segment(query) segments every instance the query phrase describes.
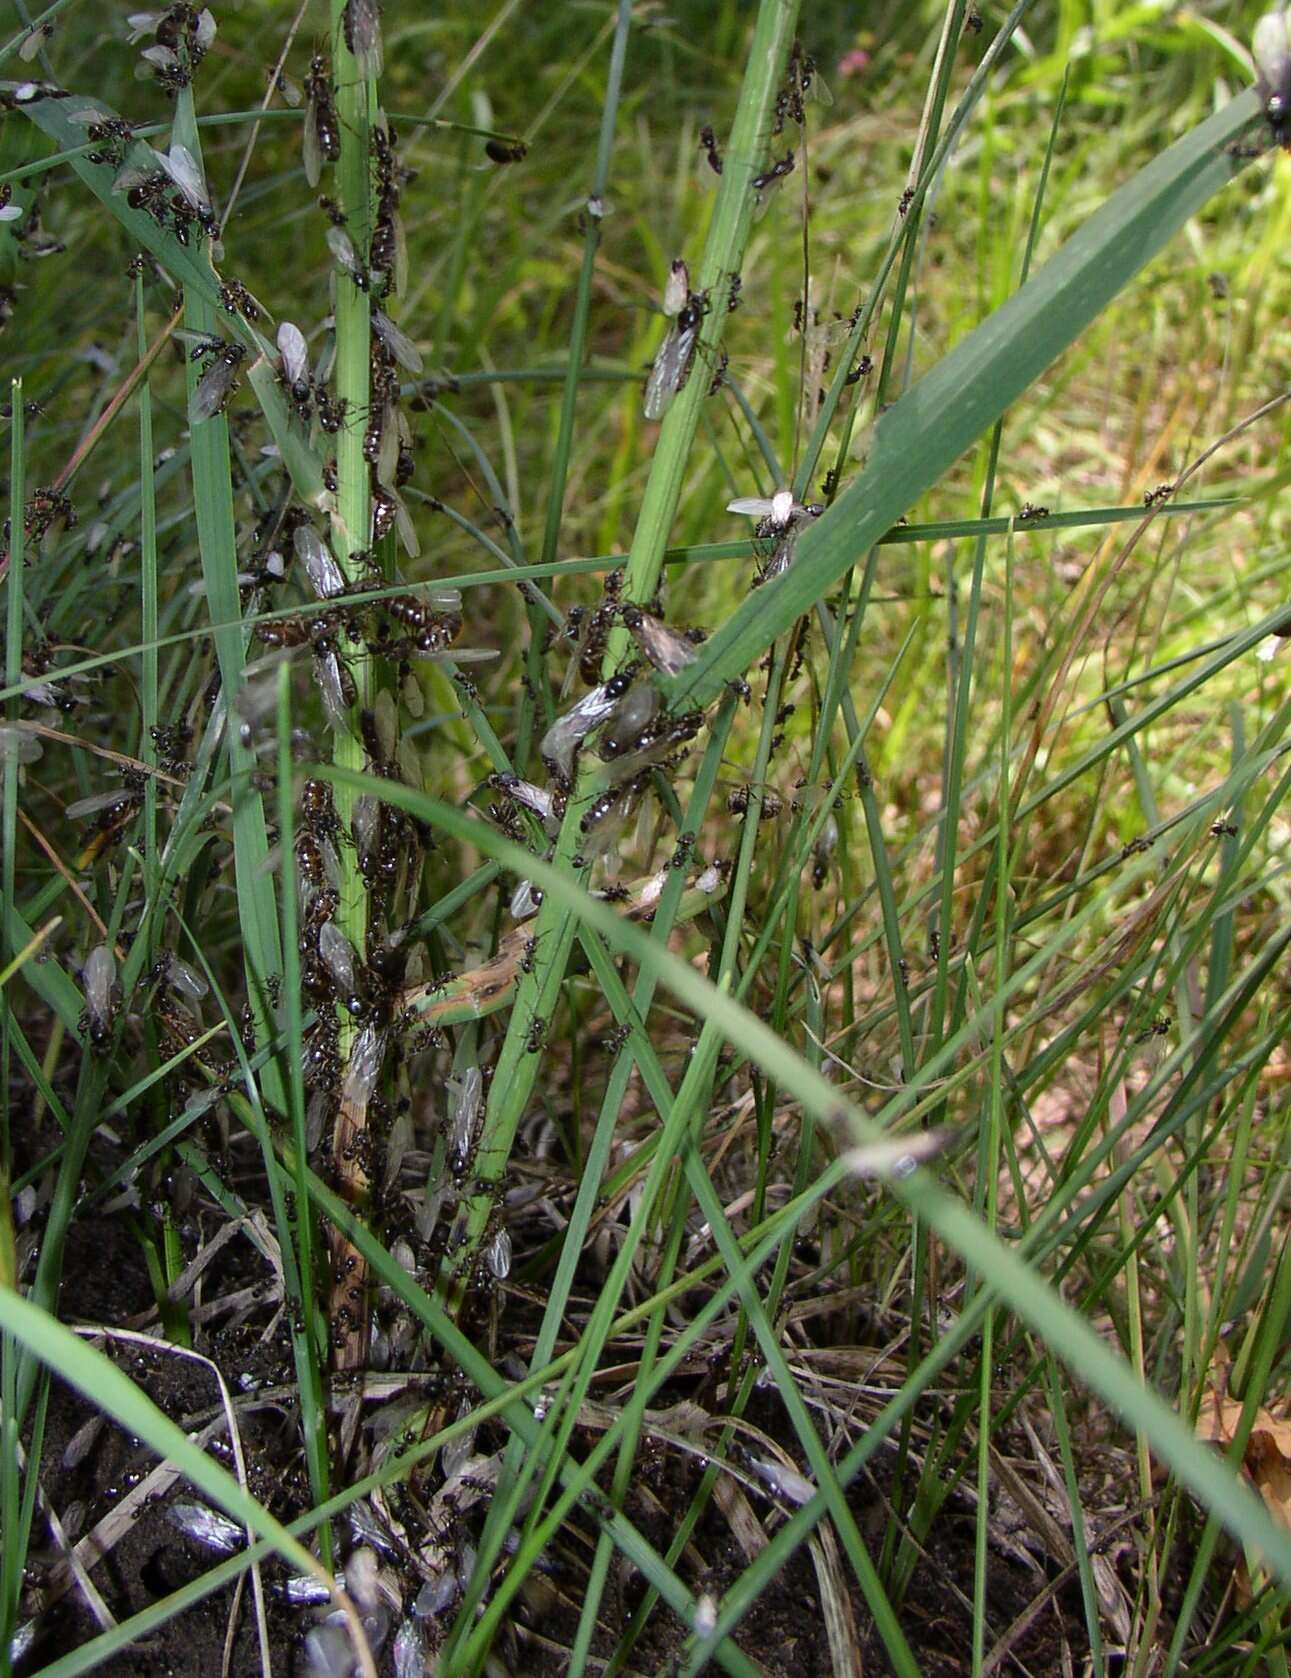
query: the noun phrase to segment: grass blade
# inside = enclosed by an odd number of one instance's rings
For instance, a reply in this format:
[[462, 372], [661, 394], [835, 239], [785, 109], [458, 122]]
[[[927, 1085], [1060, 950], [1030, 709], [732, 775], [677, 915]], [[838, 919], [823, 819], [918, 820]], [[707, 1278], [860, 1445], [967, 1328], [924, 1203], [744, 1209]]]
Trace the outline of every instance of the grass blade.
[[748, 597], [703, 648], [691, 667], [665, 683], [673, 708], [709, 703], [727, 682], [748, 670], [780, 634], [822, 596], [1054, 361], [1203, 204], [1230, 182], [1242, 166], [1228, 150], [1258, 115], [1257, 95], [1249, 91], [1201, 124], [1119, 189], [1039, 272], [909, 390], [879, 421], [864, 472], [818, 521], [801, 535], [793, 565], [783, 575]]

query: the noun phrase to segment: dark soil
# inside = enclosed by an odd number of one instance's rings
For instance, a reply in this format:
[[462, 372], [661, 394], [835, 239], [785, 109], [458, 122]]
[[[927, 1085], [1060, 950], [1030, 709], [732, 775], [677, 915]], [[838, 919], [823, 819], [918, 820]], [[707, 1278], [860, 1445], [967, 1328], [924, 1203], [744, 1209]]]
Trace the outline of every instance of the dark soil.
[[[290, 1396], [294, 1376], [284, 1336], [261, 1337], [268, 1316], [262, 1309], [239, 1328], [198, 1333], [195, 1346], [218, 1363], [235, 1398], [253, 1387], [266, 1401], [238, 1408], [252, 1491], [287, 1520], [308, 1505]], [[953, 1678], [968, 1671], [974, 1537], [971, 1507], [952, 1498], [940, 1515], [902, 1604], [902, 1625], [926, 1678]], [[53, 1509], [83, 1535], [155, 1466], [149, 1452], [108, 1423], [82, 1461], [65, 1462], [66, 1446], [96, 1412], [83, 1395], [58, 1386], [50, 1394], [41, 1489]], [[155, 1630], [145, 1641], [94, 1669], [123, 1676], [257, 1673], [261, 1670], [249, 1595], [229, 1585]], [[92, 1576], [115, 1618], [127, 1618], [207, 1571], [220, 1558], [177, 1530], [167, 1510], [193, 1494], [180, 1481], [140, 1510]], [[152, 1297], [139, 1243], [123, 1215], [93, 1217], [72, 1226], [62, 1310], [65, 1320], [123, 1325], [146, 1314]], [[833, 1671], [815, 1569], [805, 1548], [762, 1596], [737, 1633], [739, 1645], [775, 1678], [824, 1678]], [[575, 1533], [553, 1562], [550, 1597], [520, 1601], [499, 1651], [514, 1672], [554, 1678], [565, 1671], [595, 1532], [589, 1527], [580, 1546]], [[164, 1353], [107, 1341], [106, 1348], [166, 1413], [192, 1432], [214, 1420], [220, 1397], [208, 1369]], [[643, 1454], [641, 1476], [627, 1513], [659, 1550], [673, 1538], [673, 1513], [686, 1505], [702, 1469], [693, 1458], [656, 1446]], [[1018, 1640], [1002, 1672], [1048, 1674], [1060, 1669], [1063, 1648], [1079, 1657], [1087, 1642], [1075, 1584], [1057, 1593]], [[748, 1564], [725, 1517], [711, 1503], [694, 1536], [683, 1572], [694, 1588], [720, 1597]], [[1057, 1569], [991, 1554], [989, 1646], [1045, 1589]], [[75, 1587], [41, 1618], [39, 1640], [19, 1673], [31, 1673], [92, 1638], [99, 1629]], [[303, 1673], [302, 1642], [318, 1611], [289, 1607], [274, 1591], [283, 1571], [276, 1561], [265, 1569], [275, 1673]], [[668, 1610], [658, 1608], [635, 1649], [632, 1671], [665, 1671], [688, 1632]], [[606, 1655], [644, 1594], [640, 1576], [612, 1571], [595, 1652]], [[263, 1260], [237, 1236], [226, 1244], [203, 1288], [207, 1301], [263, 1275]], [[878, 1553], [885, 1531], [885, 1486], [861, 1479], [851, 1489], [852, 1506], [873, 1555]], [[891, 1670], [863, 1600], [853, 1582], [852, 1607], [867, 1675]], [[758, 1393], [748, 1419], [788, 1447], [793, 1437], [774, 1393]], [[46, 1581], [58, 1558], [38, 1515], [29, 1580], [34, 1589]], [[515, 1298], [503, 1317], [525, 1318], [528, 1305]], [[758, 1513], [770, 1531], [777, 1520], [764, 1501]], [[381, 1671], [393, 1671], [388, 1644]]]

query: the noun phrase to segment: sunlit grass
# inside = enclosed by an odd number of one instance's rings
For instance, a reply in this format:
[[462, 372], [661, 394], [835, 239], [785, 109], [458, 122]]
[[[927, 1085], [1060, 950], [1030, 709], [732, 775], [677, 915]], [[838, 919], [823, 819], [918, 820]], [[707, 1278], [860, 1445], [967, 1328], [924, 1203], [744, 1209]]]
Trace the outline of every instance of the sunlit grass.
[[[520, 1608], [557, 1545], [579, 1555], [551, 1641], [570, 1671], [622, 1670], [667, 1649], [683, 1669], [758, 1670], [739, 1629], [798, 1549], [811, 1556], [835, 1671], [866, 1654], [912, 1675], [943, 1657], [919, 1645], [919, 1594], [966, 1499], [963, 1670], [995, 1670], [1011, 1634], [993, 1597], [1000, 1498], [1050, 1500], [1034, 1546], [1074, 1594], [1062, 1634], [1078, 1662], [1235, 1671], [1248, 1638], [1276, 1641], [1291, 1547], [1190, 1429], [1218, 1391], [1278, 1408], [1290, 1271], [1281, 1238], [1285, 1146], [1287, 665], [1270, 633], [1286, 603], [1287, 160], [1231, 156], [1225, 102], [1246, 84], [1242, 26], [1065, 6], [1021, 18], [936, 177], [920, 174], [1003, 18], [819, 8], [799, 24], [834, 97], [769, 135], [793, 32], [788, 9], [767, 1], [753, 18], [504, 6], [492, 23], [388, 8], [380, 86], [340, 75], [340, 179], [326, 178], [356, 238], [376, 212], [362, 134], [384, 108], [397, 124], [409, 283], [382, 304], [417, 345], [431, 389], [401, 370], [414, 473], [403, 491], [421, 553], [368, 539], [368, 294], [335, 268], [299, 164], [300, 110], [267, 110], [215, 264], [322, 348], [330, 310], [350, 428], [304, 434], [272, 375], [273, 323], [223, 313], [201, 240], [180, 246], [87, 165], [17, 181], [67, 251], [20, 261], [7, 223], [0, 248], [18, 282], [5, 366], [46, 409], [11, 428], [12, 504], [58, 478], [180, 302], [169, 280], [124, 272], [138, 238], [185, 284], [183, 327], [238, 335], [250, 352], [228, 415], [186, 424], [201, 367], [175, 339], [69, 481], [80, 520], [12, 551], [6, 709], [45, 730], [40, 763], [4, 758], [5, 963], [57, 914], [56, 962], [26, 961], [2, 993], [7, 1169], [19, 1190], [0, 1398], [11, 1443], [0, 1473], [2, 1639], [33, 1610], [20, 1595], [48, 1388], [34, 1356], [94, 1393], [100, 1364], [54, 1323], [71, 1220], [142, 1184], [135, 1226], [160, 1332], [194, 1333], [171, 1289], [197, 1238], [164, 1200], [180, 1163], [215, 1220], [258, 1216], [277, 1244], [298, 1438], [313, 1508], [275, 1503], [249, 1523], [281, 1551], [316, 1527], [324, 1565], [351, 1550], [343, 1505], [407, 1478], [426, 1507], [478, 1400], [489, 1502], [456, 1596], [422, 1632], [464, 1674], [529, 1627]], [[586, 686], [551, 626], [623, 564], [625, 595], [709, 636], [664, 693], [704, 698], [707, 724], [589, 877], [584, 813], [607, 770], [586, 751], [564, 812], [503, 820], [498, 771], [546, 780], [538, 743]], [[318, 613], [303, 585], [248, 594], [255, 528], [291, 495], [368, 593], [460, 579], [465, 646], [498, 652], [496, 663], [414, 666], [336, 635], [356, 674], [350, 728], [324, 728], [305, 650], [245, 736], [235, 695], [259, 647], [244, 612]], [[335, 919], [364, 957], [405, 926], [413, 960], [392, 1026], [450, 1035], [406, 1051], [320, 1147], [299, 1044], [336, 1003], [301, 987], [310, 896], [298, 898], [301, 760], [334, 783], [341, 815]], [[230, 16], [173, 116], [223, 206], [290, 18]], [[48, 52], [73, 96], [36, 120], [63, 147], [76, 97], [164, 123], [173, 113], [121, 45], [68, 14]], [[658, 430], [640, 412], [669, 262], [683, 253], [709, 304], [693, 373]], [[725, 505], [787, 484], [829, 506], [783, 581], [756, 591], [748, 523]], [[384, 908], [348, 818], [364, 793], [415, 816], [390, 866], [417, 859]], [[65, 805], [115, 784], [108, 748], [149, 772], [116, 845], [93, 857]], [[80, 959], [113, 941], [125, 1002], [107, 1056], [79, 1047]], [[47, 640], [95, 679], [67, 717], [18, 702], [16, 665]], [[1123, 223], [1106, 237], [1104, 308], [1060, 278], [1069, 240], [1121, 187]], [[183, 947], [213, 981], [198, 1042], [149, 976], [158, 949]], [[436, 1369], [380, 1438], [344, 1397], [369, 1357], [378, 1378]], [[1230, 1618], [1220, 1528], [1266, 1550], [1281, 1586]], [[1046, 271], [1052, 299], [974, 360], [968, 335]], [[472, 1067], [492, 1073], [478, 1148], [456, 1166], [450, 1117]], [[104, 1405], [162, 1451], [165, 1421], [108, 1370]], [[855, 311], [873, 303], [866, 374], [827, 398]], [[5, 118], [0, 173], [37, 161], [46, 142], [20, 109]], [[653, 875], [648, 925], [580, 888]], [[673, 1450], [694, 1472], [660, 1525], [649, 1464]], [[1141, 168], [1179, 140], [1179, 181], [1136, 205]], [[746, 181], [792, 148], [795, 167], [756, 218]], [[523, 877], [546, 893], [528, 945], [507, 910]], [[76, 1672], [147, 1629], [140, 1620], [50, 1666]], [[710, 1607], [689, 1542], [734, 1562]], [[1126, 1531], [1138, 1560], [1113, 1573], [1085, 1547]], [[286, 59], [298, 81], [327, 25], [310, 17]], [[247, 1519], [238, 1489], [186, 1461], [205, 1493]], [[484, 134], [526, 141], [522, 162], [489, 163]], [[375, 1291], [372, 1334], [344, 1302], [364, 1277]], [[365, 1023], [343, 1016], [336, 1040], [341, 1074]], [[894, 1127], [930, 1169], [891, 1168]], [[164, 730], [187, 719], [195, 733], [170, 769]], [[636, 652], [615, 621], [602, 675]], [[978, 405], [955, 431], [956, 368]], [[376, 765], [371, 742], [395, 721], [403, 742]], [[876, 1529], [859, 1498], [866, 1474], [887, 1512]], [[724, 148], [721, 181], [705, 163], [704, 124]], [[942, 403], [900, 402], [926, 375]], [[400, 1615], [428, 1574], [406, 1573]], [[622, 1601], [622, 1557], [643, 1585]], [[215, 1569], [213, 1590], [260, 1550]]]

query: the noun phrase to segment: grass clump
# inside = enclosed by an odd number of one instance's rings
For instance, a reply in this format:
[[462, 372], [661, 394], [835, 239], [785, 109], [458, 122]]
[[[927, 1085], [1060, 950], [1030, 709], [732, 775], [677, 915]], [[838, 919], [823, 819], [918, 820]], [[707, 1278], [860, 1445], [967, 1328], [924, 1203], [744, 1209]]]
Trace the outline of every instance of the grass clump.
[[853, 23], [774, 0], [697, 25], [634, 10], [419, 14], [336, 0], [325, 18], [252, 20], [179, 6], [104, 39], [69, 7], [9, 43], [3, 169], [15, 213], [0, 228], [10, 375], [0, 1050], [8, 1204], [0, 1301], [0, 1666], [62, 1674], [135, 1659], [144, 1641], [233, 1670], [386, 1671], [862, 1671], [1192, 1671], [1280, 1670], [1291, 1535], [1255, 1493], [1285, 1395], [1286, 687], [1284, 285], [1279, 170], [1237, 32], [969, 10]]

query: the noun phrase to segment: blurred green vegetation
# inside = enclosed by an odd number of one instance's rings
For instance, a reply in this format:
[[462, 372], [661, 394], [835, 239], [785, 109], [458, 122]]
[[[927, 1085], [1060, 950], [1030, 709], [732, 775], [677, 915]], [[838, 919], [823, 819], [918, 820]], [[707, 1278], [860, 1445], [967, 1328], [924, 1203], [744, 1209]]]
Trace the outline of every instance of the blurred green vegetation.
[[[418, 174], [405, 199], [412, 280], [399, 317], [435, 369], [500, 375], [561, 367], [581, 242], [577, 234], [599, 119], [610, 14], [604, 6], [501, 6], [490, 20], [388, 7], [385, 102], [400, 131], [402, 162]], [[1245, 81], [1241, 51], [1256, 9], [1237, 17], [1110, 5], [1033, 7], [939, 188], [922, 242], [904, 348], [912, 378], [996, 305], [1014, 285], [1044, 148], [1064, 76], [1069, 78], [1038, 253], [1042, 261], [1121, 179]], [[1287, 355], [1287, 162], [1266, 156], [1245, 173], [1013, 414], [1005, 433], [1002, 484], [1008, 510], [1029, 501], [1063, 508], [1135, 496], [1271, 390]], [[591, 365], [624, 381], [588, 382], [582, 394], [561, 547], [565, 554], [612, 553], [628, 540], [651, 443], [633, 385], [660, 335], [653, 306], [672, 255], [697, 251], [710, 208], [698, 128], [728, 129], [748, 17], [742, 6], [643, 6], [632, 37], [591, 319]], [[801, 192], [809, 184], [811, 296], [821, 312], [847, 315], [859, 300], [900, 198], [938, 29], [934, 7], [812, 8], [808, 42], [835, 97], [809, 138], [810, 173], [796, 173], [756, 229], [744, 269], [743, 307], [728, 325], [731, 366], [787, 466], [794, 452], [800, 369], [791, 315], [802, 288]], [[6, 366], [48, 410], [29, 436], [34, 481], [53, 477], [128, 365], [127, 242], [64, 175], [43, 183], [43, 224], [67, 246], [63, 254], [13, 267], [12, 234], [0, 229], [0, 265], [19, 285], [17, 313], [6, 337]], [[226, 235], [224, 264], [275, 312], [309, 329], [327, 309], [325, 227], [299, 177], [298, 116], [277, 103], [258, 131]], [[481, 436], [525, 532], [540, 531], [558, 386], [502, 375], [458, 396], [453, 409]], [[117, 21], [98, 31], [94, 13], [71, 8], [49, 50], [59, 81], [103, 99], [137, 122], [167, 120], [166, 100], [150, 82], [138, 82]], [[230, 7], [201, 80], [199, 111], [209, 119], [254, 108], [292, 20], [289, 6]], [[758, 472], [747, 432], [713, 404], [708, 447], [696, 453], [678, 541], [742, 535], [721, 510]], [[417, 489], [481, 516], [491, 498], [446, 426], [420, 425]], [[677, 591], [680, 613], [718, 621], [743, 591], [742, 567], [704, 566]], [[220, 206], [245, 160], [250, 117], [204, 131], [210, 185]], [[530, 141], [527, 160], [503, 171], [487, 163], [477, 140], [414, 123], [431, 112], [461, 124], [494, 125]], [[1029, 545], [1024, 575], [1041, 618], [1062, 599], [1070, 558], [1040, 539]], [[473, 564], [471, 545], [421, 509], [422, 576]], [[1212, 488], [1243, 486], [1276, 458], [1263, 434], [1221, 456]], [[885, 592], [928, 596], [938, 561], [925, 549], [884, 562]], [[75, 487], [78, 501], [131, 468], [129, 441], [110, 432]], [[969, 463], [911, 516], [943, 518], [976, 508]], [[0, 171], [28, 161], [41, 146], [24, 119], [8, 116], [0, 143]], [[159, 384], [158, 444], [174, 443], [183, 424], [178, 398]], [[286, 61], [299, 81], [322, 22], [311, 8]], [[891, 610], [893, 645], [906, 632], [907, 612]], [[494, 619], [513, 622], [513, 605], [495, 597]], [[999, 21], [989, 8], [969, 52]], [[906, 715], [928, 714], [913, 692]]]

